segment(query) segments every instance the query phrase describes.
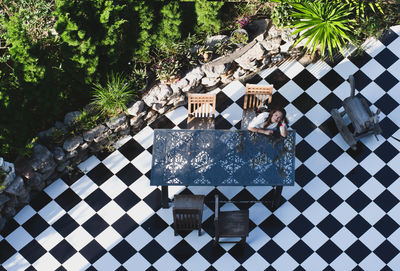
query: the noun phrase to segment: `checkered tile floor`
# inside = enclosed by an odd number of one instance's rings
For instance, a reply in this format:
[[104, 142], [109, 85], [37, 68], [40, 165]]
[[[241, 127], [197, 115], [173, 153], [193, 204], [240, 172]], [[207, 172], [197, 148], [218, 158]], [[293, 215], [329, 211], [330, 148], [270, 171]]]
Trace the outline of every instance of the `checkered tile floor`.
[[[400, 137], [400, 26], [393, 27], [382, 39], [369, 41], [363, 54], [303, 66], [295, 61], [287, 62], [281, 66], [261, 71], [250, 83], [274, 84], [273, 105], [286, 107], [291, 127], [297, 131], [296, 160], [296, 186], [283, 189], [282, 206], [273, 212], [260, 202], [243, 206], [227, 204], [222, 208], [250, 208], [251, 230], [245, 248], [232, 244], [213, 246], [213, 206], [205, 205], [203, 231], [200, 238], [195, 231], [178, 236], [173, 234], [171, 209], [160, 209], [160, 188], [149, 185], [152, 151], [152, 135], [155, 128], [185, 128], [187, 109], [181, 107], [161, 118], [135, 135], [118, 142], [119, 148], [112, 153], [104, 153], [91, 157], [79, 166], [83, 173], [56, 181], [16, 215], [0, 234], [0, 269], [15, 270], [214, 270], [400, 270], [400, 153], [400, 143], [390, 136]], [[378, 141], [372, 136], [362, 139], [356, 152], [349, 149], [339, 134], [329, 113], [331, 109], [341, 107], [341, 101], [349, 95], [350, 89], [347, 79], [350, 74], [355, 74], [356, 88], [370, 102], [372, 109], [381, 108], [380, 122], [383, 132]], [[233, 82], [222, 89], [217, 89], [216, 129], [235, 129], [240, 127], [244, 88], [240, 82]], [[271, 188], [247, 187], [217, 187], [227, 199], [261, 199], [267, 196]], [[212, 195], [214, 187], [171, 187], [170, 196], [180, 192]]]

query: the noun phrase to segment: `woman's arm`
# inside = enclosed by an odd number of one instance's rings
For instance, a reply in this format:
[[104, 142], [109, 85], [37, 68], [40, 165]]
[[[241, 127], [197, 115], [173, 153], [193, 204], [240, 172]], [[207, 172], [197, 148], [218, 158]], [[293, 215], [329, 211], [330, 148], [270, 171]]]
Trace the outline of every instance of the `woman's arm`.
[[280, 133], [282, 137], [286, 137], [287, 135], [287, 129], [285, 124], [283, 122], [279, 128], [280, 132]]
[[248, 126], [248, 130], [255, 133], [259, 133], [267, 135], [269, 135], [273, 134], [273, 130], [259, 128], [255, 128], [250, 126]]

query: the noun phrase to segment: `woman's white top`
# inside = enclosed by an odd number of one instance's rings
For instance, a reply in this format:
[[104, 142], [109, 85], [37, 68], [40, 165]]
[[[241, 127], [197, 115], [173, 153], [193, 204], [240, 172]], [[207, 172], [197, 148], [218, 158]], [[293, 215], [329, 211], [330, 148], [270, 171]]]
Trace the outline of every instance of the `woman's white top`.
[[[266, 121], [269, 115], [269, 113], [268, 112], [264, 112], [262, 113], [261, 113], [257, 116], [249, 123], [249, 127], [262, 129], [263, 127], [264, 129], [263, 125]], [[272, 123], [265, 129], [275, 130], [279, 127], [277, 127], [278, 123], [276, 122], [277, 123]], [[285, 125], [284, 123], [283, 121], [283, 125]]]

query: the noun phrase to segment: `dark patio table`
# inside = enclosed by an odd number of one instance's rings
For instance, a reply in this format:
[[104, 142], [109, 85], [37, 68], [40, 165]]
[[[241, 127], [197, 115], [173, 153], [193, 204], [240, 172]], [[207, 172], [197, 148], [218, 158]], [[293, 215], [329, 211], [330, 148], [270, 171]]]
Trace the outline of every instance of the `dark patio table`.
[[154, 138], [152, 156], [151, 185], [162, 186], [161, 202], [163, 208], [168, 208], [168, 186], [172, 185], [231, 186], [276, 186], [273, 205], [280, 196], [283, 186], [293, 186], [295, 173], [295, 130], [288, 131], [287, 138], [281, 138], [253, 133], [246, 130], [179, 130], [158, 129], [154, 130]]

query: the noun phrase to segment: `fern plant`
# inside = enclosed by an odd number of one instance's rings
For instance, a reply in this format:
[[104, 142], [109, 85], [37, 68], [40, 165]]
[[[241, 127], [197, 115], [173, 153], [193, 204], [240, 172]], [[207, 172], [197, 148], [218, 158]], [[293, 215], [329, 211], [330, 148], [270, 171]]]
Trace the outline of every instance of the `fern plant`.
[[100, 84], [96, 82], [93, 86], [93, 97], [92, 104], [97, 107], [100, 112], [106, 115], [112, 116], [120, 113], [127, 110], [126, 105], [131, 101], [137, 96], [136, 92], [131, 89], [131, 85], [127, 79], [123, 74], [117, 74], [111, 73], [111, 75], [107, 76], [107, 82], [105, 87]]

